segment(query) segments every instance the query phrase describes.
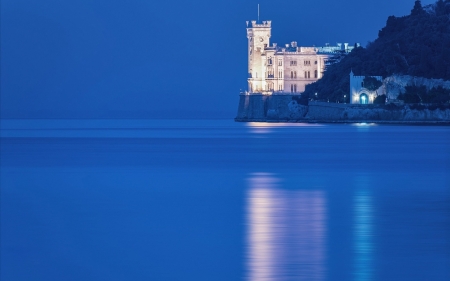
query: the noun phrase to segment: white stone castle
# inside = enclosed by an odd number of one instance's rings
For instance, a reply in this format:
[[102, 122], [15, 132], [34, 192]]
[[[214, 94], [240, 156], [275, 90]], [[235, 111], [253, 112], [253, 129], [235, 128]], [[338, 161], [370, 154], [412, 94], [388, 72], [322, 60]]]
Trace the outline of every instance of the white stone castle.
[[248, 92], [245, 94], [261, 94], [265, 95], [280, 94], [300, 94], [305, 90], [305, 86], [316, 81], [322, 77], [328, 59], [337, 53], [349, 53], [354, 47], [350, 46], [346, 43], [342, 44], [338, 43], [337, 46], [329, 46], [327, 43], [325, 47], [299, 47], [295, 41], [284, 46], [279, 46], [275, 43], [270, 44], [271, 30], [271, 21], [264, 21], [260, 23], [256, 21], [247, 22], [248, 54]]

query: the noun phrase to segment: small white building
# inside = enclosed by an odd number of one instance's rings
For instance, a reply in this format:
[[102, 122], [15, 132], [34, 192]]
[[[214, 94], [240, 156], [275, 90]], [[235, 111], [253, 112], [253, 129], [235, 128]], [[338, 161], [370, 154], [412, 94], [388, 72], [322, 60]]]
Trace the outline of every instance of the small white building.
[[[364, 80], [366, 76], [355, 76], [351, 70], [350, 75], [350, 104], [373, 104], [374, 100], [378, 95], [377, 91], [371, 91], [364, 87]], [[368, 77], [372, 77], [376, 79], [381, 82], [383, 81], [382, 76], [367, 76]]]
[[248, 54], [248, 94], [263, 94], [270, 95], [275, 93], [280, 94], [286, 93], [293, 94], [300, 94], [305, 90], [305, 86], [322, 78], [328, 58], [338, 53], [343, 54], [349, 53], [354, 47], [346, 43], [343, 44], [339, 43], [335, 46], [315, 47], [303, 47], [297, 46], [297, 42], [292, 42], [283, 46], [279, 46], [275, 43], [270, 44], [271, 30], [271, 21], [264, 21], [260, 23], [256, 21], [247, 22]]

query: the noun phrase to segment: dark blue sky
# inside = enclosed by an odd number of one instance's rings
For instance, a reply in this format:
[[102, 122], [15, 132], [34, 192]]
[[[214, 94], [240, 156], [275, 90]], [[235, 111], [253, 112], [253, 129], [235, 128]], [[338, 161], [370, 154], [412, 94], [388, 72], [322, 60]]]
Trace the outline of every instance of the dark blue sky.
[[[1, 0], [1, 118], [47, 118], [176, 117], [235, 117], [239, 90], [246, 88], [246, 20], [257, 19], [257, 4], [261, 3], [261, 20], [273, 20], [272, 42], [284, 44], [294, 40], [305, 46], [339, 42], [360, 43], [364, 45], [370, 40], [374, 40], [389, 15], [401, 16], [409, 14], [415, 0], [343, 0], [290, 1], [244, 0], [210, 1], [202, 0], [180, 1], [129, 0], [125, 1], [83, 0], [71, 1], [49, 0]], [[422, 0], [423, 5], [434, 3], [434, 0]]]

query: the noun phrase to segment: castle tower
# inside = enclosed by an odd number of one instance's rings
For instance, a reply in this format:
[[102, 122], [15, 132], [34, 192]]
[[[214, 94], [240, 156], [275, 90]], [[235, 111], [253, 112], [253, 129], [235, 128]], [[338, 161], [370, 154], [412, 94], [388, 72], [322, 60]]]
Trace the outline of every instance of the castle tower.
[[265, 67], [262, 54], [264, 54], [264, 49], [270, 46], [271, 28], [271, 21], [263, 21], [261, 24], [256, 21], [247, 22], [248, 54], [248, 88], [249, 92], [259, 92], [265, 89], [265, 81], [264, 77], [265, 73]]

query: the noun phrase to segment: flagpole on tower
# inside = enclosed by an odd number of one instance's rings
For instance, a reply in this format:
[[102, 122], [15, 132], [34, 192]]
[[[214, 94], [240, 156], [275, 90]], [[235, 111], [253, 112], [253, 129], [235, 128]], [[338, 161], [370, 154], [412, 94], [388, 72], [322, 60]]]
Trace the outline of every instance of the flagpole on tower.
[[258, 22], [259, 24], [260, 16], [260, 4], [258, 4]]

